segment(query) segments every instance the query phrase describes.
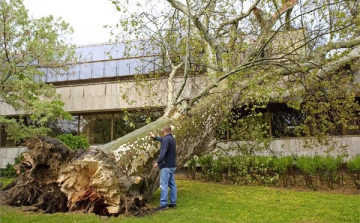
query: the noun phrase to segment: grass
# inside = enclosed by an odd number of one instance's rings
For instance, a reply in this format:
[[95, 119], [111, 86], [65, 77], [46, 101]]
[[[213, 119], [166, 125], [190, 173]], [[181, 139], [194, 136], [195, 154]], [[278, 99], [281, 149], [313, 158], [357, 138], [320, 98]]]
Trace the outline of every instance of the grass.
[[3, 189], [5, 187], [12, 182], [13, 179], [12, 178], [0, 177], [0, 181], [3, 185]]
[[[177, 180], [178, 190], [178, 207], [175, 209], [171, 209], [159, 212], [143, 217], [129, 217], [125, 216], [115, 217], [100, 217], [93, 214], [64, 213], [48, 214], [28, 213], [22, 212], [17, 208], [5, 206], [0, 207], [0, 222], [45, 222], [43, 223], [60, 222], [104, 222], [108, 223], [115, 222], [152, 222], [252, 222], [250, 223], [263, 222], [269, 223], [274, 222], [292, 222], [296, 223], [315, 222], [360, 222], [360, 195], [338, 194], [333, 194], [318, 192], [302, 192], [272, 188], [252, 186], [242, 186], [228, 185], [187, 180]], [[153, 195], [153, 205], [157, 207], [159, 198], [159, 190]]]

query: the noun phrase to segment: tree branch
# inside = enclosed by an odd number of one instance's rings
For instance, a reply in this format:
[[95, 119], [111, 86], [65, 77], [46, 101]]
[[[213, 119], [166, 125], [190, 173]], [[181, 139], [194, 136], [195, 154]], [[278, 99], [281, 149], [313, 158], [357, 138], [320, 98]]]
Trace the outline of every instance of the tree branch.
[[172, 69], [169, 75], [168, 82], [168, 102], [167, 100], [168, 106], [175, 104], [174, 103], [174, 97], [173, 99], [174, 91], [174, 78], [176, 73], [184, 64], [183, 60], [180, 64], [179, 63], [176, 67], [172, 62], [170, 57], [168, 51], [166, 51], [166, 56], [169, 61], [169, 62], [171, 65]]
[[[6, 18], [4, 13], [3, 16], [4, 23], [3, 28], [3, 34], [4, 48], [6, 59], [8, 63], [12, 62], [10, 60], [9, 53], [7, 47], [7, 37], [6, 32], [7, 34], [6, 29]], [[1, 85], [5, 83], [7, 80], [12, 74], [12, 73], [10, 70], [5, 76], [3, 80], [1, 80]]]
[[261, 33], [256, 41], [251, 47], [248, 54], [247, 55], [244, 60], [244, 61], [248, 61], [254, 56], [256, 56], [254, 60], [255, 61], [269, 41], [267, 41], [267, 43], [263, 43], [268, 36], [271, 29], [274, 25], [277, 20], [286, 10], [290, 9], [296, 5], [297, 4], [297, 0], [290, 0], [290, 1], [284, 4], [281, 9], [276, 12], [266, 24]]
[[[177, 102], [182, 92], [186, 85], [188, 77], [189, 69], [190, 48], [190, 29], [191, 27], [190, 18], [188, 18], [188, 25], [186, 47], [185, 65], [185, 67], [183, 77], [183, 82], [172, 103], [173, 104], [175, 104], [176, 100]], [[190, 12], [191, 8], [190, 10], [189, 0], [187, 0], [188, 11]]]
[[[241, 71], [245, 71], [249, 69], [255, 69], [255, 65], [261, 64], [261, 59], [252, 63], [247, 63], [242, 65], [223, 75], [214, 81], [210, 84], [193, 98], [190, 100], [189, 104], [190, 106], [197, 102], [201, 98], [208, 94], [210, 90], [218, 86], [221, 81], [232, 75]], [[336, 70], [342, 67], [348, 63], [356, 60], [360, 58], [360, 48], [357, 44], [356, 47], [350, 52], [339, 60], [326, 64], [323, 68], [318, 71], [318, 75], [322, 75], [326, 72], [330, 72], [332, 70]], [[266, 74], [256, 83], [260, 83], [268, 76], [276, 73], [276, 74], [285, 76], [294, 73], [298, 72], [299, 68], [307, 70], [318, 68], [320, 66], [317, 66], [318, 61], [308, 61], [303, 63], [287, 66], [286, 68], [282, 67], [283, 68], [273, 71], [273, 70], [267, 74]], [[244, 89], [243, 88], [238, 90], [240, 91]], [[273, 65], [277, 65], [274, 62]]]
[[360, 45], [360, 37], [358, 37], [352, 40], [346, 41], [331, 42], [324, 46], [319, 49], [320, 55], [323, 57], [329, 52], [332, 50], [346, 48], [351, 48], [355, 46]]
[[213, 2], [213, 0], [209, 0], [209, 1], [204, 8], [199, 14], [199, 16], [202, 16]]
[[226, 51], [216, 40], [210, 33], [208, 29], [205, 26], [200, 20], [199, 15], [195, 15], [197, 14], [192, 10], [188, 10], [187, 7], [180, 2], [176, 0], [167, 0], [172, 6], [180, 11], [186, 15], [191, 19], [198, 30], [203, 36], [205, 40], [216, 52], [219, 55]]
[[219, 25], [219, 26], [216, 30], [214, 36], [214, 38], [218, 38], [219, 36], [220, 31], [226, 26], [229, 25], [236, 23], [245, 18], [249, 16], [251, 12], [255, 9], [258, 4], [259, 4], [260, 0], [256, 0], [245, 13], [241, 13], [239, 16], [232, 19], [226, 21]]

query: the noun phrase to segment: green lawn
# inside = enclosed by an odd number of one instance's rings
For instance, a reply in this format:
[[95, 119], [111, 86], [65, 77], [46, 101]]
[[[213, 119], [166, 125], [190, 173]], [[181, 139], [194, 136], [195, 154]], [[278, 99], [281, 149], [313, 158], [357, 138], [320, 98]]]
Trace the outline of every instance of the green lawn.
[[0, 181], [3, 185], [3, 189], [5, 187], [13, 181], [12, 178], [10, 178], [0, 177]]
[[[217, 222], [264, 222], [268, 223], [273, 222], [342, 222], [360, 222], [360, 195], [331, 194], [320, 192], [299, 192], [288, 190], [264, 187], [227, 185], [187, 180], [178, 180], [178, 205], [177, 209], [167, 210], [159, 212], [143, 217], [114, 217], [106, 218], [90, 214], [59, 213], [55, 214], [43, 214], [27, 213], [21, 212], [18, 208], [0, 207], [0, 222], [42, 222], [46, 223], [71, 222], [148, 222]], [[153, 195], [153, 203], [155, 207], [158, 204], [159, 196], [159, 190]]]

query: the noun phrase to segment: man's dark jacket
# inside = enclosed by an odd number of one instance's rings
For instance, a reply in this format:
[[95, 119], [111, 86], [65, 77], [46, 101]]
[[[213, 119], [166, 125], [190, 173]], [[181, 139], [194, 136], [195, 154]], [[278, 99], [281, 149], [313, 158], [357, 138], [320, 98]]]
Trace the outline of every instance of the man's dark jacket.
[[157, 162], [160, 169], [165, 168], [172, 168], [176, 167], [176, 142], [172, 134], [169, 134], [164, 137], [160, 137], [156, 136], [154, 139], [161, 142], [160, 153], [159, 158]]

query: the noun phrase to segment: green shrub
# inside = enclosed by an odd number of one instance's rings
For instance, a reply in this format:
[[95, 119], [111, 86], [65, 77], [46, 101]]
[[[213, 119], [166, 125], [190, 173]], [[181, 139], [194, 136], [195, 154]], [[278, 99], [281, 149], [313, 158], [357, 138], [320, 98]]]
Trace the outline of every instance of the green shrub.
[[211, 175], [213, 179], [217, 182], [223, 181], [229, 179], [228, 174], [228, 173], [230, 166], [230, 159], [231, 158], [227, 157], [220, 156], [213, 160], [213, 161], [211, 169]]
[[356, 156], [347, 162], [347, 167], [349, 171], [349, 172], [354, 173], [360, 173], [360, 154]]
[[233, 157], [229, 157], [229, 166], [227, 174], [228, 175], [228, 179], [234, 184], [248, 184], [250, 180], [250, 176], [248, 173], [248, 167], [246, 163], [246, 157], [244, 156], [231, 156]]
[[229, 180], [235, 184], [247, 185], [257, 183], [263, 185], [272, 184], [277, 183], [278, 179], [278, 174], [273, 170], [273, 166], [272, 157], [258, 156], [250, 156], [246, 155], [240, 156], [231, 156], [227, 157], [221, 156], [214, 158], [209, 155], [207, 155], [199, 158], [199, 163], [202, 169], [202, 174], [206, 180], [223, 181]]
[[200, 157], [199, 160], [198, 160], [202, 170], [203, 175], [204, 175], [206, 180], [211, 180], [212, 176], [212, 173], [211, 173], [214, 160], [212, 155], [207, 155]]
[[219, 157], [218, 158], [214, 160], [211, 170], [211, 175], [213, 179], [217, 182], [220, 182], [221, 180], [222, 164], [222, 162], [223, 158]]
[[89, 143], [86, 139], [84, 135], [76, 136], [75, 136], [71, 134], [64, 134], [62, 135], [58, 135], [56, 138], [61, 141], [67, 146], [71, 149], [85, 149], [89, 148], [90, 144]]
[[14, 169], [14, 165], [7, 163], [9, 164], [7, 164], [5, 169], [0, 169], [0, 177], [15, 177], [16, 175], [16, 170]]
[[188, 176], [189, 176], [193, 179], [195, 179], [196, 169], [196, 168], [198, 164], [198, 158], [195, 154], [190, 160], [188, 160], [186, 164], [188, 169]]
[[347, 166], [349, 172], [357, 189], [360, 189], [360, 155], [357, 155], [357, 156], [348, 161]]
[[327, 156], [325, 157], [321, 157], [318, 172], [321, 182], [327, 182], [329, 188], [333, 190], [333, 184], [340, 181], [340, 171], [343, 160], [342, 157], [338, 156], [339, 157], [335, 158], [331, 156]]
[[296, 164], [302, 173], [306, 184], [309, 188], [311, 188], [315, 190], [317, 189], [317, 172], [319, 168], [321, 157], [319, 156], [309, 157], [311, 156], [302, 156], [297, 158]]
[[282, 182], [284, 187], [286, 187], [290, 185], [288, 184], [292, 184], [289, 173], [292, 167], [294, 161], [292, 156], [284, 156], [282, 157], [277, 157], [279, 158], [274, 157], [273, 159], [274, 167], [274, 171], [275, 171], [279, 174], [279, 178], [280, 178]]
[[317, 174], [317, 170], [319, 166], [319, 165], [318, 161], [320, 157], [318, 156], [313, 157], [307, 156], [302, 156], [297, 158], [297, 166], [303, 173], [308, 174], [315, 175]]
[[273, 157], [269, 156], [254, 156], [250, 165], [250, 172], [251, 176], [253, 179], [253, 181], [258, 183], [261, 185], [276, 184], [278, 181], [278, 174], [274, 172], [274, 166]]
[[[309, 156], [286, 156], [282, 157], [262, 156], [245, 155], [237, 156], [220, 156], [215, 158], [211, 155], [208, 155], [198, 158], [198, 163], [201, 167], [202, 171], [202, 175], [206, 180], [221, 181], [230, 181], [234, 184], [245, 185], [257, 184], [262, 185], [277, 184], [281, 181], [284, 187], [296, 184], [296, 180], [297, 170], [300, 170], [308, 187], [316, 190], [319, 178], [322, 184], [327, 183], [329, 188], [333, 188], [334, 183], [341, 185], [343, 158], [339, 156], [335, 158], [330, 156], [323, 157], [318, 155], [313, 157]], [[348, 162], [348, 167], [351, 174], [357, 187], [360, 188], [360, 155]], [[195, 162], [191, 160], [188, 163], [189, 166], [194, 166]]]
[[16, 171], [17, 170], [13, 167], [16, 165], [20, 163], [21, 163], [21, 162], [23, 158], [22, 154], [21, 154], [15, 158], [15, 160], [14, 165], [7, 163], [9, 164], [7, 164], [5, 169], [1, 169], [0, 172], [0, 177], [15, 177], [17, 176]]

